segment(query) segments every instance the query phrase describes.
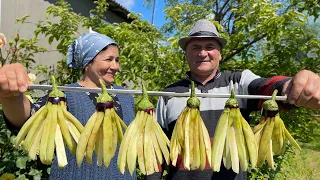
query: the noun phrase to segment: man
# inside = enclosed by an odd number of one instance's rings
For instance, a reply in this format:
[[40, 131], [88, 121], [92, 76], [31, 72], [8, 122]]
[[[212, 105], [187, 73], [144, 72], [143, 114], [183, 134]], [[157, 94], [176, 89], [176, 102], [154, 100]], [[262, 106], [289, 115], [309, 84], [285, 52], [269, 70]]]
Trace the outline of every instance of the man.
[[[270, 78], [261, 78], [248, 70], [241, 72], [219, 72], [219, 63], [222, 58], [220, 53], [223, 47], [227, 44], [227, 40], [219, 36], [215, 26], [209, 20], [198, 20], [191, 28], [189, 35], [180, 39], [179, 44], [184, 51], [190, 70], [187, 74], [187, 78], [168, 86], [164, 91], [181, 93], [186, 92], [190, 92], [190, 80], [195, 81], [196, 92], [207, 93], [230, 93], [231, 88], [235, 89], [236, 94], [249, 95], [271, 95], [274, 89], [279, 89], [279, 95], [287, 95], [289, 104], [279, 103], [286, 107], [293, 106], [302, 106], [314, 109], [320, 109], [320, 77], [311, 71], [304, 70], [297, 73], [293, 78], [289, 77], [277, 76]], [[242, 172], [238, 174], [234, 173], [232, 169], [226, 170], [222, 164], [220, 173], [213, 172], [208, 164], [205, 170], [194, 170], [188, 171], [183, 169], [183, 163], [180, 156], [178, 159], [176, 168], [170, 165], [167, 179], [195, 179], [199, 180], [216, 179], [237, 179], [239, 180], [246, 179], [246, 173]], [[168, 137], [170, 138], [177, 118], [186, 105], [187, 98], [178, 98], [160, 97], [158, 102], [157, 111], [158, 120], [161, 125], [167, 132]], [[212, 139], [219, 118], [223, 110], [227, 98], [199, 98], [201, 102], [200, 109], [201, 115]], [[241, 99], [239, 102], [239, 106], [244, 117], [248, 118], [250, 112], [259, 109], [262, 101]], [[149, 178], [157, 176], [155, 174]]]

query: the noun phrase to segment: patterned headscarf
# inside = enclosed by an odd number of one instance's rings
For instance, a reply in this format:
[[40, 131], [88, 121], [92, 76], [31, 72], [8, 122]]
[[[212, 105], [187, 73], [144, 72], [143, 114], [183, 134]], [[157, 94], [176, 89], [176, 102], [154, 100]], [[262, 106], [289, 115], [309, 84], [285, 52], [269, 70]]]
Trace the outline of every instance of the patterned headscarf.
[[88, 33], [82, 35], [72, 42], [72, 43], [69, 47], [67, 54], [67, 58], [66, 60], [68, 67], [80, 69], [83, 69], [102, 49], [111, 44], [116, 44], [114, 45], [118, 46], [111, 38], [105, 35], [97, 33]]

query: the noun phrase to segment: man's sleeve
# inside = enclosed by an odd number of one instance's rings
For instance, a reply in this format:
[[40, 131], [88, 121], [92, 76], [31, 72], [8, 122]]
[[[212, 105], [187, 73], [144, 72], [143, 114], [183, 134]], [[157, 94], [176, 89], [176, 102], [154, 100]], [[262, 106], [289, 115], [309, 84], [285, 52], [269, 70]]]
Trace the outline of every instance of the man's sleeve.
[[[36, 101], [38, 102], [34, 104], [30, 102], [30, 117], [29, 115], [28, 119], [37, 111], [44, 105], [45, 105], [48, 97], [47, 95], [39, 99], [39, 101]], [[17, 135], [19, 131], [21, 128], [22, 127], [17, 128], [16, 126], [12, 125], [12, 124], [7, 118], [3, 112], [2, 113], [3, 117], [6, 125], [7, 127], [13, 134]]]
[[253, 71], [247, 70], [245, 70], [241, 72], [241, 77], [239, 83], [239, 94], [246, 95], [250, 94], [249, 90], [250, 84], [254, 81], [261, 78], [257, 75], [252, 72]]
[[[274, 76], [270, 78], [259, 78], [254, 80], [249, 84], [248, 89], [249, 94], [254, 95], [264, 95], [268, 96], [272, 95], [273, 92], [276, 88], [278, 91], [278, 96], [281, 96], [281, 94], [284, 83], [291, 79], [291, 77], [285, 76]], [[262, 105], [262, 103], [266, 100], [250, 100], [250, 103], [248, 100], [248, 109], [257, 110], [261, 109]], [[285, 103], [281, 101], [282, 102], [278, 102], [279, 108], [282, 109], [291, 109], [295, 106], [293, 106], [287, 103]]]

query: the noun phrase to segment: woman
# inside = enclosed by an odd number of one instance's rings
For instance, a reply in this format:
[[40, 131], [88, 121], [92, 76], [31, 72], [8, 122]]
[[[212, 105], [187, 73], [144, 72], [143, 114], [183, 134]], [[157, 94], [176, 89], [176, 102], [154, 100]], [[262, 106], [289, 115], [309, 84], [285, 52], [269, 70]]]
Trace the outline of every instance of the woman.
[[[104, 35], [96, 33], [92, 33], [82, 35], [73, 42], [69, 48], [67, 56], [67, 63], [69, 67], [83, 69], [83, 76], [79, 82], [68, 85], [74, 87], [99, 88], [99, 79], [103, 79], [108, 88], [122, 88], [113, 84], [115, 74], [119, 69], [119, 47], [112, 39]], [[28, 78], [25, 68], [20, 64], [4, 65], [0, 70], [0, 103], [2, 103], [6, 122], [10, 130], [19, 129], [30, 116], [33, 113], [46, 103], [46, 96], [35, 104], [30, 103], [23, 93], [27, 88]], [[136, 179], [136, 176], [131, 176], [126, 172], [123, 176], [117, 169], [117, 151], [108, 168], [98, 167], [95, 162], [91, 165], [83, 163], [80, 168], [77, 167], [74, 154], [73, 156], [67, 150], [68, 160], [68, 165], [63, 169], [58, 168], [56, 158], [51, 168], [50, 179], [130, 179]], [[99, 95], [95, 93], [69, 92], [65, 92], [69, 112], [70, 112], [84, 125], [95, 110], [96, 98]], [[115, 108], [117, 113], [127, 125], [134, 119], [134, 102], [132, 96], [126, 95], [117, 95], [113, 97], [115, 102]], [[94, 156], [93, 163], [96, 160]]]

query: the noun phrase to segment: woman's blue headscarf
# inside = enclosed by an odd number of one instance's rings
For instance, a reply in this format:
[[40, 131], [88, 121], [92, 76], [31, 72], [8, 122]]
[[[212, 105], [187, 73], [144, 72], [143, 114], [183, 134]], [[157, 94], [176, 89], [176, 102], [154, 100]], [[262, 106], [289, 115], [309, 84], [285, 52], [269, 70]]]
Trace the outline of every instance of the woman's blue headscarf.
[[66, 60], [68, 67], [82, 69], [99, 53], [102, 49], [111, 44], [114, 44], [118, 46], [111, 38], [105, 35], [97, 33], [88, 33], [82, 35], [72, 42], [72, 43], [69, 47]]

